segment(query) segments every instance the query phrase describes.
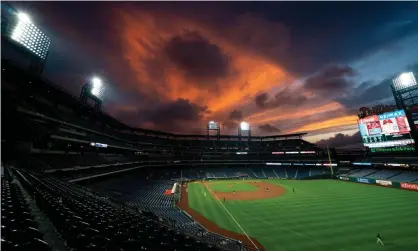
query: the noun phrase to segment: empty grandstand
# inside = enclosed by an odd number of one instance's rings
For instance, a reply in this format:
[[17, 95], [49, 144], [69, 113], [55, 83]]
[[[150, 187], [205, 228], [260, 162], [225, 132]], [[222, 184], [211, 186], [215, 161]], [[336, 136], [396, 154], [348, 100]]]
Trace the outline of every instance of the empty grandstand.
[[[43, 69], [44, 59], [32, 63], [32, 71], [20, 66], [8, 58], [2, 58], [2, 118], [2, 160], [1, 178], [2, 192], [2, 247], [6, 250], [58, 250], [62, 251], [99, 250], [118, 251], [141, 250], [169, 251], [188, 250], [229, 250], [233, 251], [264, 250], [239, 224], [209, 185], [212, 180], [229, 182], [224, 189], [230, 189], [235, 196], [234, 182], [248, 186], [253, 183], [249, 189], [259, 190], [263, 183], [270, 184], [283, 182], [281, 192], [296, 191], [288, 180], [309, 184], [313, 179], [338, 179], [346, 181], [362, 180], [369, 184], [369, 179], [386, 185], [397, 182], [400, 189], [418, 190], [418, 158], [413, 153], [372, 153], [366, 149], [344, 150], [324, 149], [303, 139], [306, 133], [260, 136], [251, 135], [250, 125], [246, 122], [237, 135], [222, 135], [218, 123], [214, 129], [208, 125], [208, 133], [204, 135], [183, 135], [128, 126], [100, 110], [101, 98], [94, 108], [88, 104], [85, 95], [80, 99], [70, 94], [55, 84], [39, 75]], [[188, 184], [197, 184], [203, 187], [198, 195], [210, 198], [212, 203], [227, 213], [226, 218], [234, 224], [235, 232], [213, 231], [218, 226], [213, 221], [208, 224], [217, 226], [210, 229], [180, 205], [185, 199], [188, 203]], [[309, 201], [323, 196], [315, 194], [315, 190], [305, 189]], [[86, 83], [83, 94], [88, 95], [91, 87]], [[209, 135], [211, 130], [216, 130], [216, 135]], [[269, 190], [265, 188], [261, 191], [267, 194]], [[279, 226], [281, 230], [292, 231]], [[45, 46], [49, 48], [49, 38]]]

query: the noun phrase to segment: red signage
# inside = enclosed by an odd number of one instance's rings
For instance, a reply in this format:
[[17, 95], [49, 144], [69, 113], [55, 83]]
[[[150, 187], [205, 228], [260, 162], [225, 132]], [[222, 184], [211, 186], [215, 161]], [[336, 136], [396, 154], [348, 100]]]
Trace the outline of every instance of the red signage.
[[418, 191], [418, 184], [404, 183], [400, 183], [401, 188], [408, 190]]

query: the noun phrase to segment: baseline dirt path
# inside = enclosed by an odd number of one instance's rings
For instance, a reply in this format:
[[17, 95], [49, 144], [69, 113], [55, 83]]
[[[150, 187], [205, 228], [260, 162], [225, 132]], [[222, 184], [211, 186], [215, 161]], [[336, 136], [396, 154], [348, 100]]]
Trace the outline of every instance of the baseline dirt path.
[[[282, 195], [286, 192], [284, 188], [270, 183], [264, 182], [249, 182], [247, 183], [253, 186], [258, 187], [258, 190], [254, 191], [236, 191], [235, 194], [232, 192], [212, 192], [221, 200], [225, 199], [226, 200], [258, 200], [263, 199], [274, 198]], [[210, 188], [208, 185], [212, 182], [203, 182], [206, 186]]]
[[[189, 207], [187, 188], [186, 186], [182, 186], [182, 193], [180, 201], [176, 205], [185, 211], [191, 216], [192, 216], [194, 220], [198, 222], [205, 227], [208, 231], [222, 235], [232, 239], [239, 240], [247, 246], [252, 247], [254, 246], [250, 240], [245, 235], [236, 233], [225, 229], [220, 227], [213, 222], [209, 220], [202, 215], [198, 212]], [[257, 246], [260, 251], [265, 251], [265, 249], [256, 239], [252, 238], [252, 240]]]

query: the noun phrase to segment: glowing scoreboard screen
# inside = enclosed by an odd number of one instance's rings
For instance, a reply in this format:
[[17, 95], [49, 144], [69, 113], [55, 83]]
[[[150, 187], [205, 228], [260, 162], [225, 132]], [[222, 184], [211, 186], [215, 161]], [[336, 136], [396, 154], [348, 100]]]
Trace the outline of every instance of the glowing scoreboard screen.
[[363, 144], [368, 147], [373, 148], [393, 147], [406, 146], [411, 145], [415, 143], [411, 136], [410, 132], [411, 130], [404, 110], [399, 110], [391, 112], [385, 113], [378, 115], [369, 116], [358, 120], [358, 124], [362, 138]]

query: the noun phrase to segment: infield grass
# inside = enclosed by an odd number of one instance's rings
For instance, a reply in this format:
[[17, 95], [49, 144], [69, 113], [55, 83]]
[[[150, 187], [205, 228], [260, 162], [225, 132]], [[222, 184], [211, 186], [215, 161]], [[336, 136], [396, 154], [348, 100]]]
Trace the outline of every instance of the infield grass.
[[[352, 251], [401, 250], [409, 251], [418, 250], [418, 193], [410, 191], [347, 182], [328, 180], [296, 181], [292, 180], [264, 180], [283, 187], [288, 191], [282, 196], [277, 198], [251, 201], [228, 201], [223, 204], [248, 235], [254, 237], [268, 250], [300, 251], [304, 250], [319, 251], [348, 250]], [[221, 227], [239, 233], [243, 233], [235, 222], [218, 201], [210, 195], [207, 187], [199, 183], [190, 183], [188, 189], [190, 207], [196, 210], [210, 220], [216, 223]], [[376, 235], [379, 231], [386, 246], [382, 247], [376, 244]], [[232, 181], [213, 181], [209, 189], [220, 184], [224, 186]], [[240, 182], [247, 184], [248, 181], [235, 181]], [[291, 192], [294, 187], [295, 193]]]

